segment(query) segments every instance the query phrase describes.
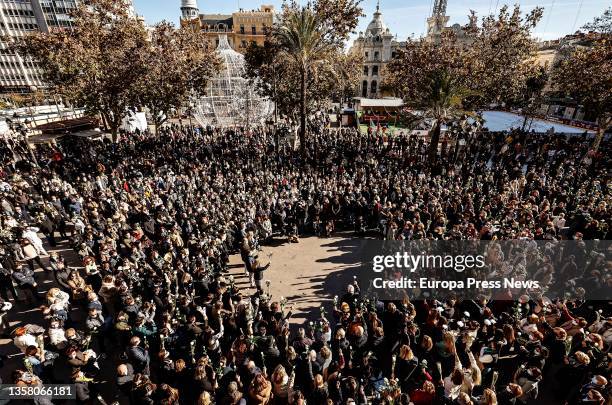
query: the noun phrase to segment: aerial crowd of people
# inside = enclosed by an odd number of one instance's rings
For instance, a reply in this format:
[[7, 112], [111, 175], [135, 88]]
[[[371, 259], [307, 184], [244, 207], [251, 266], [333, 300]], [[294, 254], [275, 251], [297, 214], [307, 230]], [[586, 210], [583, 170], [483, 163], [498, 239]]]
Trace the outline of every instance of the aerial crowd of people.
[[[604, 141], [598, 153], [588, 152], [592, 141], [584, 136], [486, 132], [454, 142], [443, 138], [436, 162], [429, 161], [427, 139], [405, 134], [362, 134], [355, 129], [321, 130], [310, 139], [305, 155], [288, 147], [274, 145], [274, 137], [263, 130], [196, 128], [173, 124], [161, 129], [159, 134], [124, 134], [119, 143], [67, 137], [52, 144], [38, 146], [32, 155], [9, 138], [0, 142], [0, 331], [12, 340], [14, 351], [0, 366], [3, 383], [29, 387], [50, 384], [74, 384], [77, 403], [266, 405], [388, 404], [519, 405], [545, 401], [562, 404], [605, 404], [610, 398], [612, 323], [609, 300], [523, 295], [516, 301], [481, 295], [476, 299], [379, 300], [356, 281], [327, 294], [339, 296], [305, 325], [292, 322], [291, 302], [269, 294], [266, 273], [274, 270], [274, 260], [260, 253], [261, 247], [275, 240], [300, 244], [300, 238], [334, 236], [396, 240], [450, 240], [601, 241], [596, 245], [580, 245], [581, 256], [539, 257], [537, 264], [542, 284], [607, 295], [612, 287], [612, 270], [607, 239], [610, 222], [610, 142]], [[230, 273], [229, 259], [240, 254], [246, 286]], [[562, 275], [545, 271], [550, 262], [569, 263]], [[63, 403], [40, 395], [33, 404]]]

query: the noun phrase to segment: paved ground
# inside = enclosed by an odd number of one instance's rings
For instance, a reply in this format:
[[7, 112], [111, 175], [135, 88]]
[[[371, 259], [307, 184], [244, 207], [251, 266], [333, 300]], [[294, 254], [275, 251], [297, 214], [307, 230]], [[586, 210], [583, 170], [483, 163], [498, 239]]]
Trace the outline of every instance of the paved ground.
[[[349, 239], [342, 237], [338, 237], [322, 239], [314, 237], [301, 239], [299, 243], [291, 244], [284, 243], [280, 240], [275, 241], [274, 246], [264, 246], [259, 256], [266, 264], [268, 260], [268, 254], [273, 253], [269, 260], [272, 264], [265, 274], [264, 279], [270, 280], [270, 292], [275, 300], [285, 297], [288, 301], [288, 306], [293, 306], [292, 325], [300, 325], [319, 316], [321, 304], [329, 313], [334, 295], [341, 295], [346, 289], [346, 285], [353, 281], [352, 272], [346, 270], [357, 265], [358, 255], [354, 248], [356, 244]], [[244, 288], [250, 288], [239, 256], [233, 256], [230, 263], [232, 268], [231, 272], [234, 276], [238, 285]]]

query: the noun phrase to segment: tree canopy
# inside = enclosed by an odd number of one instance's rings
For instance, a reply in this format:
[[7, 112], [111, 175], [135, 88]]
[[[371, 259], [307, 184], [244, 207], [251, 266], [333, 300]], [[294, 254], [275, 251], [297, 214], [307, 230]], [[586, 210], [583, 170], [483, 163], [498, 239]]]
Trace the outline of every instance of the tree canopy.
[[133, 108], [137, 101], [135, 90], [140, 77], [146, 72], [145, 65], [147, 42], [147, 33], [141, 22], [129, 17], [122, 4], [109, 0], [91, 0], [85, 3], [80, 3], [74, 12], [74, 27], [70, 29], [58, 30], [48, 33], [37, 33], [24, 37], [22, 42], [15, 44], [18, 52], [33, 58], [39, 62], [46, 80], [60, 93], [74, 104], [85, 106], [89, 114], [100, 114], [115, 137], [123, 119], [129, 108]]
[[128, 15], [122, 3], [111, 0], [89, 0], [80, 3], [73, 13], [74, 25], [71, 29], [54, 30], [50, 33], [37, 33], [24, 37], [13, 45], [16, 51], [39, 62], [46, 80], [55, 92], [59, 92], [73, 104], [85, 107], [89, 114], [99, 114], [116, 141], [121, 123], [128, 113], [142, 107], [150, 107], [156, 125], [161, 123], [170, 110], [183, 104], [190, 89], [203, 88], [204, 79], [218, 63], [198, 33], [185, 29], [176, 30], [167, 23], [159, 24], [150, 35], [142, 22]]
[[431, 159], [436, 156], [441, 126], [471, 114], [475, 111], [490, 104], [512, 103], [525, 97], [529, 82], [538, 71], [532, 60], [536, 52], [535, 42], [531, 37], [531, 31], [542, 16], [542, 8], [536, 8], [523, 17], [518, 4], [511, 12], [507, 6], [502, 7], [497, 16], [490, 15], [483, 18], [480, 25], [474, 12], [470, 14], [470, 23], [462, 29], [464, 34], [460, 39], [451, 31], [444, 31], [437, 42], [428, 39], [408, 40], [405, 49], [400, 50], [386, 68], [384, 88], [403, 98], [407, 105], [418, 112], [419, 119], [431, 119], [433, 123], [430, 150]]
[[220, 66], [221, 62], [213, 52], [203, 33], [190, 27], [183, 27], [177, 30], [171, 23], [163, 22], [156, 25], [151, 34], [151, 40], [145, 56], [145, 73], [139, 78], [137, 91], [139, 103], [149, 109], [151, 116], [156, 127], [162, 125], [170, 115], [172, 111], [185, 105], [191, 95], [201, 93], [205, 88], [207, 80]]
[[587, 39], [590, 43], [586, 46], [577, 46], [566, 55], [562, 55], [552, 72], [553, 88], [553, 95], [568, 97], [583, 105], [587, 113], [593, 116], [599, 126], [593, 149], [597, 150], [605, 133], [612, 125], [612, 65], [612, 8], [608, 8], [603, 15], [583, 27], [583, 29], [590, 32]]

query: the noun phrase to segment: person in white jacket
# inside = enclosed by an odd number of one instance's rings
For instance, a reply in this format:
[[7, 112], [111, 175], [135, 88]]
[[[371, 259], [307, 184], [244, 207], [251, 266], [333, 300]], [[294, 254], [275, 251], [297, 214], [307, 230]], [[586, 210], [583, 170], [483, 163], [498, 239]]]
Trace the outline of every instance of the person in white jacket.
[[0, 336], [6, 333], [10, 326], [9, 322], [7, 321], [5, 316], [12, 307], [12, 304], [9, 302], [5, 302], [1, 297], [0, 299]]
[[47, 333], [49, 337], [49, 344], [54, 347], [61, 350], [66, 347], [67, 341], [64, 328], [61, 327], [60, 321], [56, 320], [52, 320], [48, 329]]
[[24, 353], [29, 346], [34, 346], [38, 347], [38, 341], [36, 337], [28, 331], [27, 327], [19, 327], [14, 332], [15, 336], [13, 340], [14, 345], [20, 350]]
[[22, 234], [22, 238], [28, 239], [34, 247], [39, 255], [47, 256], [48, 254], [44, 248], [43, 243], [37, 233], [39, 232], [39, 228], [35, 227], [26, 227]]

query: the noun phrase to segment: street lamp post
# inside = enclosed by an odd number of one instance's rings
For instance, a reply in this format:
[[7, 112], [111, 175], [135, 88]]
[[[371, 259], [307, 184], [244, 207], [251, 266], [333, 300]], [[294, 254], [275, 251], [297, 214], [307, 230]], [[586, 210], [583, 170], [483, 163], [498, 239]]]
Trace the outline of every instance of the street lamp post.
[[34, 114], [34, 108], [36, 103], [35, 96], [35, 95], [38, 90], [39, 89], [35, 86], [30, 86], [30, 91], [32, 92], [32, 96], [30, 104], [30, 115], [31, 121], [34, 127], [36, 124], [36, 122]]
[[278, 163], [279, 157], [279, 146], [280, 148], [279, 141], [278, 132], [274, 121], [272, 120], [267, 120], [266, 123], [268, 134], [273, 134], [274, 138], [274, 144], [276, 159]]
[[188, 108], [187, 113], [188, 113], [190, 132], [192, 129], [192, 113], [193, 115], [194, 106], [193, 102], [190, 102]]

